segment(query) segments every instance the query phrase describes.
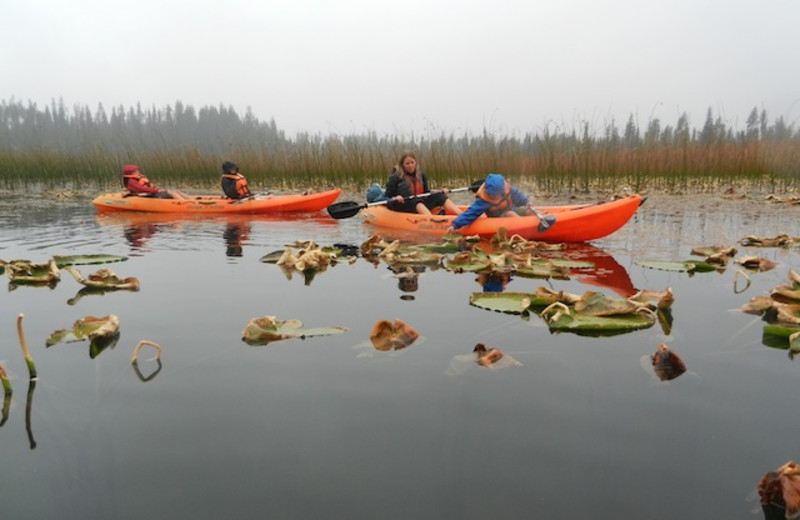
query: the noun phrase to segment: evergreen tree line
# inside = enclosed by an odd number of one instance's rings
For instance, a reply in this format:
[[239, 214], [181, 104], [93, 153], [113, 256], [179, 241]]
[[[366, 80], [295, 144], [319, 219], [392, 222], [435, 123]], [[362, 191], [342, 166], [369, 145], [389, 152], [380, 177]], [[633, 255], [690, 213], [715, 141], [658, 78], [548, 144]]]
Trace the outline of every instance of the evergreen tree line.
[[442, 181], [468, 180], [491, 171], [501, 171], [513, 177], [537, 176], [537, 182], [586, 189], [599, 178], [625, 177], [620, 181], [642, 183], [647, 176], [690, 177], [768, 177], [793, 183], [798, 174], [800, 131], [780, 117], [770, 123], [766, 111], [753, 108], [742, 130], [730, 127], [709, 108], [702, 126], [692, 128], [688, 114], [683, 113], [673, 127], [653, 117], [642, 130], [632, 114], [622, 129], [612, 120], [599, 135], [586, 123], [571, 131], [552, 131], [548, 128], [518, 136], [497, 136], [486, 130], [477, 135], [382, 136], [373, 131], [358, 135], [327, 135], [300, 133], [290, 138], [271, 121], [260, 121], [249, 109], [241, 116], [230, 106], [206, 106], [197, 110], [180, 102], [160, 108], [114, 106], [109, 114], [101, 103], [94, 112], [85, 104], [67, 108], [60, 99], [45, 106], [13, 99], [0, 102], [0, 180], [11, 185], [27, 181], [111, 182], [117, 178], [119, 165], [133, 162], [161, 172], [157, 176], [189, 184], [210, 184], [222, 160], [233, 159], [264, 183], [291, 185], [331, 183], [361, 185], [374, 181], [382, 182], [394, 158], [404, 149], [416, 149], [427, 172]]

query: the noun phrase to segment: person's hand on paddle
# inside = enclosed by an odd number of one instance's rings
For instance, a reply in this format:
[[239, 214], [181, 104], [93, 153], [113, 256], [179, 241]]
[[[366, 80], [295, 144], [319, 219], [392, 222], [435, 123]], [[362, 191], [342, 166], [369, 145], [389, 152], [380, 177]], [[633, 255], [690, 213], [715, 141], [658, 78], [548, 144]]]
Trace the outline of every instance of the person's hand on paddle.
[[404, 203], [404, 199], [402, 195], [396, 195], [396, 196], [391, 199], [391, 200], [396, 202], [400, 204], [402, 204]]

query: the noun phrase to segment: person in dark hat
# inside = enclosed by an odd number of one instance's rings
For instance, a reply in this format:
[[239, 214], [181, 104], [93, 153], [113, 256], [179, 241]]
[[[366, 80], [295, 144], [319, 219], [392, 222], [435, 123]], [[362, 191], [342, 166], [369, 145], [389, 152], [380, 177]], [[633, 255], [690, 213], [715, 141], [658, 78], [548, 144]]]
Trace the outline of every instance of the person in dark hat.
[[471, 205], [453, 220], [452, 224], [448, 229], [448, 233], [470, 224], [485, 213], [489, 217], [519, 217], [521, 212], [525, 214], [532, 214], [529, 206], [530, 202], [527, 196], [507, 182], [502, 175], [491, 173], [486, 178], [484, 182], [478, 190], [475, 199]]
[[226, 197], [233, 199], [241, 199], [252, 195], [249, 188], [245, 177], [239, 171], [238, 165], [231, 161], [225, 161], [222, 165], [223, 174], [221, 178], [221, 187]]

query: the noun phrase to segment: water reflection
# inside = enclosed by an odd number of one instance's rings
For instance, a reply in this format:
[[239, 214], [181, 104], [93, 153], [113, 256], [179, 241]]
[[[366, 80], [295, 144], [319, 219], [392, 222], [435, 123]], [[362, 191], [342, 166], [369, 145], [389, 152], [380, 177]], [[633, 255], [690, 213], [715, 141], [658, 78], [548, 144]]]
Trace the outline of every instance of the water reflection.
[[[250, 245], [253, 232], [253, 225], [260, 223], [269, 224], [270, 228], [287, 227], [298, 237], [302, 236], [301, 227], [312, 226], [315, 232], [319, 231], [318, 226], [331, 227], [337, 226], [337, 221], [326, 214], [315, 214], [233, 215], [194, 215], [155, 213], [125, 212], [95, 214], [95, 220], [101, 226], [120, 227], [126, 242], [132, 251], [149, 252], [147, 245], [156, 235], [167, 232], [180, 234], [190, 227], [198, 227], [213, 226], [221, 228], [226, 257], [242, 257], [246, 246]], [[177, 240], [174, 245], [181, 242]]]
[[226, 256], [233, 257], [239, 257], [243, 256], [243, 245], [248, 240], [251, 229], [249, 222], [245, 221], [229, 222], [225, 225], [223, 235], [226, 245]]
[[623, 297], [633, 296], [637, 291], [627, 271], [611, 254], [596, 246], [589, 244], [568, 244], [563, 252], [556, 252], [551, 256], [560, 256], [579, 261], [588, 261], [595, 265], [589, 269], [575, 269], [570, 272], [580, 283], [609, 289]]
[[495, 271], [491, 271], [489, 272], [480, 272], [474, 280], [481, 286], [483, 292], [504, 292], [509, 282], [512, 280], [511, 273]]
[[401, 267], [389, 266], [389, 269], [395, 273], [394, 275], [398, 280], [398, 289], [405, 294], [400, 295], [400, 299], [408, 301], [412, 301], [416, 298], [411, 294], [409, 294], [417, 291], [419, 287], [419, 280], [420, 274], [425, 272], [427, 266], [416, 265]]

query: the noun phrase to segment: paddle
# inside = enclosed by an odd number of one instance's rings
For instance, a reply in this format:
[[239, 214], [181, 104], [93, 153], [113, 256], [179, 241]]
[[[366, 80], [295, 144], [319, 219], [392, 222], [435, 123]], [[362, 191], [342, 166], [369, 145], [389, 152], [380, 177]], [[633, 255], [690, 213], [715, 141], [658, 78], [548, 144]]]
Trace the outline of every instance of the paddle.
[[539, 220], [539, 223], [537, 227], [537, 232], [542, 233], [551, 227], [555, 222], [557, 218], [553, 215], [549, 215], [545, 216], [540, 213], [532, 206], [528, 206], [530, 209]]
[[266, 196], [271, 194], [271, 192], [262, 192], [260, 193], [252, 194], [242, 198], [232, 201], [231, 204], [240, 204], [246, 201], [255, 199], [261, 197]]
[[[336, 219], [342, 219], [349, 218], [357, 214], [360, 210], [368, 207], [387, 204], [389, 200], [370, 203], [360, 203], [353, 201], [348, 201], [332, 204], [326, 208], [330, 216]], [[465, 191], [469, 190], [474, 192], [479, 188], [483, 180], [473, 182], [471, 186], [458, 188], [449, 190], [450, 193]], [[423, 194], [406, 198], [406, 200], [424, 198], [432, 194], [430, 193]]]

